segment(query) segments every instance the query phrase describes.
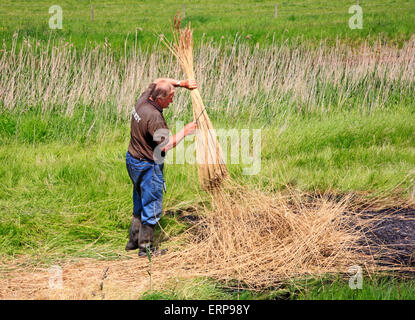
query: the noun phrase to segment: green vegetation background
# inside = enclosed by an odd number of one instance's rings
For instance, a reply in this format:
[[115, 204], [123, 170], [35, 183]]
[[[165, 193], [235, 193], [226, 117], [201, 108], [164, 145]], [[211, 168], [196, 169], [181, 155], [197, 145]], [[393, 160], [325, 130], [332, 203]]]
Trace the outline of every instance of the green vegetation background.
[[[176, 0], [154, 1], [148, 0], [134, 1], [130, 0], [114, 1], [88, 1], [62, 0], [57, 3], [43, 0], [37, 1], [19, 1], [3, 0], [0, 6], [0, 38], [10, 39], [14, 31], [20, 30], [20, 35], [48, 39], [51, 33], [69, 40], [82, 48], [86, 43], [103, 42], [106, 37], [114, 48], [123, 48], [126, 37], [135, 38], [137, 31], [137, 38], [142, 46], [152, 45], [154, 41], [154, 34], [170, 34], [170, 21], [177, 11], [183, 12], [183, 5], [186, 5], [184, 23], [191, 21], [196, 42], [204, 35], [217, 41], [233, 39], [238, 32], [243, 38], [249, 35], [249, 42], [271, 43], [272, 38], [283, 41], [297, 37], [302, 37], [313, 41], [323, 39], [333, 42], [338, 38], [347, 42], [357, 42], [368, 37], [375, 39], [380, 35], [396, 43], [409, 39], [415, 30], [415, 3], [411, 0], [364, 0], [359, 2], [363, 9], [364, 25], [362, 30], [350, 30], [348, 22], [352, 15], [348, 11], [350, 6], [355, 5], [357, 1], [324, 1], [320, 0], [268, 1], [255, 0], [239, 1], [199, 0]], [[57, 4], [63, 9], [63, 29], [50, 32], [48, 21], [53, 16], [49, 12], [49, 7]], [[278, 5], [278, 18], [274, 19], [274, 10], [276, 1]], [[91, 4], [94, 8], [94, 21], [91, 23]]]
[[[57, 263], [61, 260], [79, 257], [114, 259], [126, 257], [123, 250], [127, 239], [132, 207], [131, 199], [132, 187], [127, 174], [124, 159], [129, 137], [129, 121], [115, 117], [105, 118], [91, 111], [76, 113], [71, 118], [55, 113], [43, 113], [35, 109], [26, 113], [0, 112], [0, 258], [11, 261], [21, 255], [30, 256], [33, 263]], [[59, 1], [63, 11], [63, 29], [51, 32], [48, 27], [50, 1], [3, 1], [0, 5], [0, 37], [6, 45], [10, 44], [14, 32], [19, 29], [19, 35], [47, 39], [51, 36], [64, 37], [79, 47], [108, 40], [115, 49], [122, 51], [126, 37], [138, 38], [142, 46], [152, 46], [156, 34], [169, 34], [169, 19], [186, 4], [186, 21], [192, 21], [196, 43], [204, 36], [219, 41], [233, 40], [237, 32], [248, 42], [271, 43], [273, 34], [279, 42], [302, 36], [316, 44], [322, 38], [332, 42], [338, 40], [353, 43], [380, 35], [392, 43], [400, 44], [411, 37], [415, 30], [415, 2], [410, 0], [392, 1], [373, 0], [361, 1], [364, 11], [364, 30], [350, 30], [348, 26], [348, 9], [355, 1], [278, 1], [278, 18], [274, 19], [274, 1], [225, 2], [216, 0], [202, 1], [104, 1]], [[325, 114], [299, 115], [286, 123], [264, 117], [251, 121], [251, 128], [262, 128], [262, 168], [259, 176], [243, 176], [239, 165], [229, 165], [232, 176], [240, 182], [262, 187], [273, 185], [280, 191], [288, 185], [305, 190], [376, 193], [397, 191], [403, 196], [414, 196], [412, 173], [415, 163], [415, 137], [414, 104], [408, 103], [365, 114], [353, 111]], [[165, 196], [163, 226], [172, 236], [186, 227], [175, 211], [208, 200], [198, 186], [195, 168], [190, 165], [172, 165], [165, 167], [168, 192]], [[212, 121], [217, 128], [243, 128], [247, 118], [233, 119], [211, 114]], [[208, 293], [205, 297], [236, 298], [217, 291], [214, 284], [204, 286]], [[330, 294], [322, 295], [318, 293], [298, 296], [305, 298], [333, 298]], [[94, 4], [94, 22], [90, 21], [90, 3]], [[349, 291], [342, 298], [360, 298]], [[163, 293], [158, 294], [146, 298], [164, 298]], [[347, 291], [343, 283], [336, 292]], [[399, 298], [396, 290], [388, 298]], [[196, 293], [194, 297], [204, 297], [202, 293]], [[183, 120], [190, 120], [190, 115], [185, 115]], [[259, 297], [248, 294], [245, 298]]]

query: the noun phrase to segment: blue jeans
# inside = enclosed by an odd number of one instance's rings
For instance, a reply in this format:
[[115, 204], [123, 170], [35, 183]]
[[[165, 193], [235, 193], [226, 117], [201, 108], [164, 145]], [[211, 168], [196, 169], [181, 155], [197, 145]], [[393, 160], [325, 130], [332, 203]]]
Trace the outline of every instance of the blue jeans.
[[141, 224], [154, 225], [160, 220], [162, 212], [163, 186], [164, 182], [163, 175], [163, 170], [164, 164], [156, 164], [155, 162], [148, 160], [139, 160], [131, 156], [129, 152], [126, 153], [126, 164], [129, 175], [133, 184], [133, 215], [141, 219]]

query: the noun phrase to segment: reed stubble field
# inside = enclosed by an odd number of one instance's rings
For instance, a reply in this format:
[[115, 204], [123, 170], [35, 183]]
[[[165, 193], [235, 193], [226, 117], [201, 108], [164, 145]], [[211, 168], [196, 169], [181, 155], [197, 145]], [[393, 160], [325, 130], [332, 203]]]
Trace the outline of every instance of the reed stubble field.
[[[45, 40], [22, 37], [16, 32], [10, 45], [3, 48], [0, 59], [0, 131], [1, 187], [0, 195], [1, 273], [1, 298], [133, 298], [142, 297], [215, 298], [236, 298], [217, 287], [245, 288], [253, 292], [290, 284], [297, 289], [302, 285], [291, 281], [305, 276], [320, 279], [327, 274], [345, 274], [351, 265], [361, 265], [371, 278], [376, 267], [372, 258], [350, 251], [358, 242], [360, 228], [351, 228], [357, 221], [344, 214], [390, 207], [413, 207], [414, 189], [413, 171], [415, 162], [414, 114], [415, 42], [413, 38], [397, 46], [381, 38], [350, 46], [341, 41], [329, 44], [324, 41], [312, 45], [299, 41], [286, 44], [277, 42], [266, 45], [251, 45], [238, 38], [220, 43], [204, 39], [195, 48], [195, 76], [215, 129], [261, 129], [261, 171], [255, 176], [242, 175], [244, 165], [229, 163], [227, 167], [233, 180], [246, 188], [243, 192], [236, 186], [225, 207], [216, 207], [210, 195], [199, 188], [195, 166], [191, 164], [169, 164], [166, 168], [167, 192], [158, 240], [170, 250], [167, 258], [155, 258], [152, 263], [153, 291], [149, 292], [148, 262], [123, 252], [131, 211], [131, 187], [125, 168], [124, 158], [128, 141], [130, 112], [135, 100], [152, 79], [162, 76], [182, 78], [183, 74], [174, 57], [157, 41], [151, 49], [142, 49], [138, 40], [131, 38], [123, 51], [113, 51], [107, 42], [84, 50], [61, 38]], [[177, 90], [174, 104], [164, 113], [170, 127], [175, 132], [177, 122], [192, 120], [189, 92]], [[56, 291], [48, 287], [49, 267], [53, 264], [62, 266], [64, 273], [64, 290]], [[103, 271], [110, 267], [102, 289]], [[413, 282], [407, 282], [408, 299]], [[201, 287], [207, 290], [193, 291], [192, 287]], [[243, 223], [252, 229], [238, 228]], [[256, 199], [254, 203], [246, 203], [247, 199]], [[131, 282], [131, 277], [137, 278], [137, 284]], [[170, 277], [175, 270], [177, 279]]]

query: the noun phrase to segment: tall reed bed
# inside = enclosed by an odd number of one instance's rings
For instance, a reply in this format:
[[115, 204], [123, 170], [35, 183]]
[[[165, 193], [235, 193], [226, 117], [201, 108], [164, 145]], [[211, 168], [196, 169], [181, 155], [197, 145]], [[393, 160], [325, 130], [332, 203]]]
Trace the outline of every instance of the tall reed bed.
[[[268, 116], [289, 110], [296, 112], [323, 112], [345, 109], [355, 109], [367, 111], [413, 100], [415, 93], [415, 37], [405, 43], [402, 48], [392, 47], [380, 41], [370, 47], [366, 42], [356, 49], [340, 43], [334, 46], [328, 46], [322, 41], [318, 47], [311, 48], [299, 42], [295, 45], [275, 44], [265, 47], [248, 45], [235, 38], [235, 42], [218, 44], [202, 40], [194, 50], [195, 76], [209, 112], [217, 111], [231, 117], [243, 113], [253, 117], [259, 116], [265, 112]], [[151, 50], [143, 51], [138, 44], [130, 46], [122, 53], [112, 51], [108, 43], [89, 49], [79, 50], [63, 40], [51, 40], [45, 43], [31, 38], [20, 41], [16, 33], [12, 46], [8, 49], [4, 44], [0, 54], [0, 110], [23, 111], [34, 106], [44, 111], [54, 110], [70, 115], [78, 108], [92, 108], [102, 112], [114, 112], [121, 117], [128, 117], [136, 98], [153, 79], [162, 76], [180, 78], [184, 76], [175, 58], [157, 40]], [[179, 90], [174, 104], [169, 111], [170, 116], [175, 117], [191, 111], [187, 92]]]

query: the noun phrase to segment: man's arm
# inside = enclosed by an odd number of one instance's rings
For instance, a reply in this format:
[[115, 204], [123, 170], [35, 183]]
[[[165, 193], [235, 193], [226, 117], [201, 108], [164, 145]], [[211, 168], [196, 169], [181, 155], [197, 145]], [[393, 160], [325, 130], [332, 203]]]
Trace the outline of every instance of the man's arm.
[[196, 122], [191, 122], [186, 125], [180, 132], [173, 136], [169, 138], [169, 142], [163, 147], [162, 152], [166, 152], [173, 148], [186, 136], [190, 134], [193, 134], [196, 129], [197, 125]]
[[195, 80], [188, 79], [184, 80], [179, 80], [168, 78], [159, 78], [152, 81], [156, 84], [161, 81], [165, 81], [169, 82], [175, 87], [182, 87], [186, 88], [190, 90], [197, 88], [197, 85]]

